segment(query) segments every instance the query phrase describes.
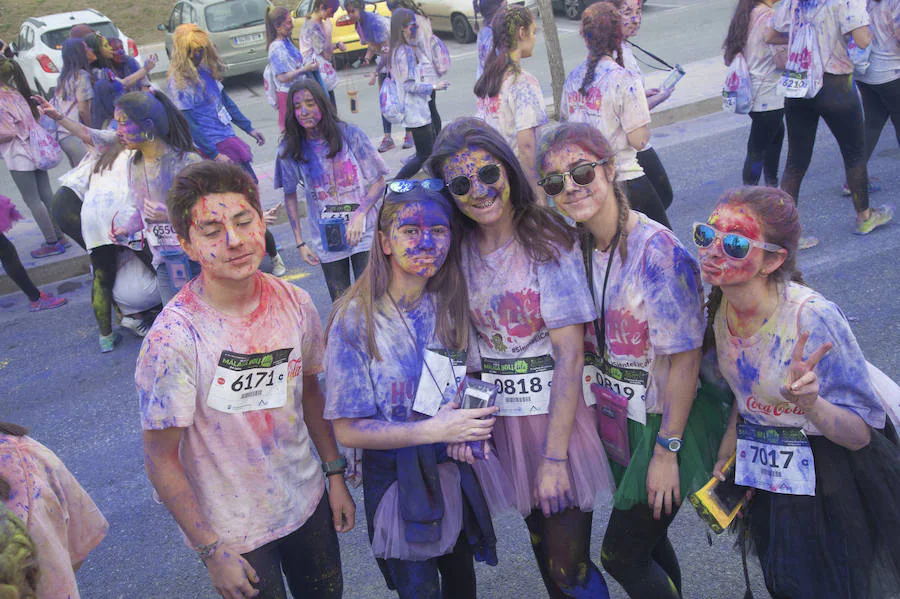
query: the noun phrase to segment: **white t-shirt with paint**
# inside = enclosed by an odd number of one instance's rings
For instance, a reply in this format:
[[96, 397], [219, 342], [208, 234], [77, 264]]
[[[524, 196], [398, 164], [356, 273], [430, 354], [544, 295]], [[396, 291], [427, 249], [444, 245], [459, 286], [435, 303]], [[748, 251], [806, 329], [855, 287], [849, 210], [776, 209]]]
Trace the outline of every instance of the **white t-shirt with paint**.
[[774, 17], [774, 29], [784, 33], [790, 33], [792, 17], [795, 29], [801, 20], [812, 23], [818, 44], [818, 50], [825, 73], [840, 75], [852, 74], [854, 68], [847, 52], [847, 37], [853, 30], [868, 25], [869, 21], [865, 0], [809, 0], [805, 2], [798, 0], [782, 0]]
[[763, 112], [784, 108], [784, 96], [778, 93], [779, 82], [787, 56], [788, 45], [768, 45], [765, 40], [772, 28], [775, 10], [759, 2], [751, 13], [748, 36], [742, 52], [748, 64], [753, 94], [752, 112]]
[[858, 80], [869, 84], [876, 85], [890, 82], [900, 78], [900, 0], [882, 0], [878, 2], [869, 0], [867, 9], [870, 19], [870, 28], [873, 36], [869, 66], [865, 73], [857, 76]]

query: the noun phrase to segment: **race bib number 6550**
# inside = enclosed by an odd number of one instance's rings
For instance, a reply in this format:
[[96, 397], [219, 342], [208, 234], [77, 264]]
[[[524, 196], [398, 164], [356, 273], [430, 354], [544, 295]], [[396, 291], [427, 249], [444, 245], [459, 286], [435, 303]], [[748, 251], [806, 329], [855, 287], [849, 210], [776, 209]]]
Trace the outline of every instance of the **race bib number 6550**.
[[243, 354], [227, 351], [222, 352], [207, 396], [207, 405], [216, 410], [228, 413], [233, 413], [282, 407], [286, 404], [288, 397], [288, 370], [291, 347], [264, 353], [250, 354]]

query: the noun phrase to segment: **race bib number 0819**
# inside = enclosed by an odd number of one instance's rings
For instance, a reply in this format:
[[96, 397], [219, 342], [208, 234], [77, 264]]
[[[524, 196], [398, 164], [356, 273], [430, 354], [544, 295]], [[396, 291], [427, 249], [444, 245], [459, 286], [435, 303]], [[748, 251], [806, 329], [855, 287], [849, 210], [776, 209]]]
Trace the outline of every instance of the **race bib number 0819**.
[[207, 398], [207, 405], [216, 410], [228, 413], [234, 413], [282, 407], [286, 404], [288, 397], [288, 370], [291, 347], [258, 354], [243, 354], [227, 351], [222, 351]]

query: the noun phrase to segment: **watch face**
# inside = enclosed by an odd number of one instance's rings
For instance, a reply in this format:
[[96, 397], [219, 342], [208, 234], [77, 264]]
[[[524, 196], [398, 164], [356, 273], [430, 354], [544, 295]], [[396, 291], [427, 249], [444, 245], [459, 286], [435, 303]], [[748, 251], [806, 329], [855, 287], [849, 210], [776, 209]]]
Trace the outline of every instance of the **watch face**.
[[668, 449], [673, 452], [677, 452], [681, 449], [682, 445], [682, 440], [675, 438], [669, 440]]

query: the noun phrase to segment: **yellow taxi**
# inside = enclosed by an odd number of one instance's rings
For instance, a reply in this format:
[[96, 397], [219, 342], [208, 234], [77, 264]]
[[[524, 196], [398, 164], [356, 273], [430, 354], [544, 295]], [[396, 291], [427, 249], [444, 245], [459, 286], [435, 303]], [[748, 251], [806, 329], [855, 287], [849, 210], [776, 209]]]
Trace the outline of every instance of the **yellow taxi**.
[[[367, 48], [360, 42], [354, 23], [350, 19], [342, 6], [337, 9], [331, 20], [333, 28], [332, 33], [332, 43], [344, 42], [345, 50], [334, 49], [333, 62], [336, 69], [340, 69], [349, 64], [357, 58], [361, 58]], [[299, 4], [291, 13], [293, 20], [293, 30], [292, 37], [295, 44], [299, 45], [299, 34], [312, 8], [313, 0], [300, 0]], [[366, 9], [390, 18], [391, 12], [384, 0], [374, 2], [366, 1]]]

